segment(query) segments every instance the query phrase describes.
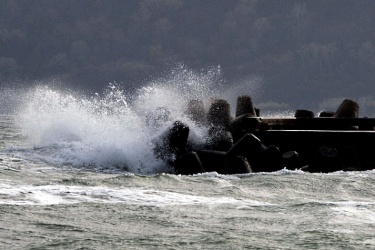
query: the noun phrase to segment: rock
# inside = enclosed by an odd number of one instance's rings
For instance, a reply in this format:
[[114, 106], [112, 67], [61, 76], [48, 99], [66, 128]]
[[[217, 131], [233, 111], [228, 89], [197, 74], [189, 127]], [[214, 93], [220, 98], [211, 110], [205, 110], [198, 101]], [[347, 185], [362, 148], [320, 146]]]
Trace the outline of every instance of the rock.
[[308, 166], [308, 171], [313, 173], [318, 172], [326, 173], [331, 172], [337, 171], [340, 167], [340, 160], [338, 156], [338, 152], [336, 147], [328, 145], [323, 145], [317, 150], [313, 158]]
[[322, 111], [321, 113], [320, 111], [319, 117], [325, 118], [329, 117], [333, 117], [335, 113], [336, 112], [330, 111]]
[[245, 114], [235, 118], [230, 124], [230, 130], [233, 136], [235, 142], [242, 138], [244, 136], [248, 133], [252, 133], [259, 129], [261, 122], [259, 118], [249, 114]]
[[256, 171], [259, 172], [272, 172], [280, 170], [284, 168], [282, 155], [279, 148], [278, 147], [274, 145], [269, 145], [265, 150], [263, 154], [261, 154], [261, 161], [259, 165], [257, 166]]
[[359, 109], [359, 105], [354, 101], [349, 99], [345, 99], [340, 105], [336, 111], [333, 117], [338, 118], [358, 118]]
[[236, 113], [236, 117], [246, 114], [247, 114], [250, 116], [256, 117], [257, 115], [255, 109], [254, 109], [251, 97], [247, 95], [242, 95], [244, 96], [239, 96], [237, 99]]
[[189, 152], [179, 157], [175, 165], [176, 173], [178, 174], [185, 175], [189, 175], [206, 172], [205, 171], [203, 165], [199, 158], [197, 153], [195, 152]]
[[206, 110], [205, 112], [203, 101], [199, 100], [190, 100], [188, 103], [187, 112], [186, 112], [188, 117], [199, 125], [204, 125], [206, 122]]
[[197, 151], [197, 154], [201, 162], [203, 167], [206, 172], [216, 172], [220, 174], [225, 174], [228, 172], [227, 169], [228, 168], [227, 161], [227, 157], [225, 152], [209, 150], [200, 150], [202, 151]]
[[230, 106], [228, 102], [224, 100], [220, 99], [218, 99], [213, 101], [207, 113], [207, 122], [209, 126], [214, 127], [220, 127], [228, 131], [231, 120], [230, 111]]
[[185, 153], [185, 149], [189, 133], [189, 127], [183, 123], [179, 121], [175, 121], [170, 127], [153, 140], [154, 146], [154, 152], [157, 158], [159, 158], [169, 163], [171, 163], [177, 159], [181, 154]]
[[285, 152], [282, 156], [284, 165], [285, 165], [286, 169], [291, 170], [295, 170], [301, 168], [301, 165], [299, 157], [298, 152], [294, 151], [287, 151], [289, 152]]
[[228, 161], [227, 170], [227, 174], [241, 174], [252, 173], [252, 170], [250, 165], [246, 158], [241, 156], [237, 156], [233, 157], [229, 157], [227, 161]]
[[229, 150], [233, 145], [233, 137], [230, 131], [224, 130], [224, 129], [220, 127], [216, 128], [215, 127], [211, 127], [208, 132], [208, 135], [207, 142], [204, 148], [208, 150], [225, 151]]
[[242, 156], [245, 157], [251, 157], [251, 155], [258, 154], [261, 149], [261, 141], [257, 137], [250, 133], [249, 133], [244, 136], [231, 147], [227, 152], [228, 157]]
[[309, 110], [305, 110], [299, 109], [300, 110], [296, 110], [295, 115], [296, 118], [313, 118], [315, 117], [314, 112], [313, 112]]

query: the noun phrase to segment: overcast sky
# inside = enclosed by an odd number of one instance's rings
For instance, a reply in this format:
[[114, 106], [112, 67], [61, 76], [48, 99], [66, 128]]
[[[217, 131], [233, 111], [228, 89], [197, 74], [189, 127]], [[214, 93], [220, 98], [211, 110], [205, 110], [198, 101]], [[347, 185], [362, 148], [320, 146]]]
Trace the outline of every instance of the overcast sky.
[[99, 91], [113, 81], [121, 83], [125, 88], [134, 89], [145, 84], [151, 79], [165, 75], [177, 65], [183, 64], [187, 68], [197, 72], [220, 66], [223, 82], [228, 85], [244, 84], [244, 80], [254, 77], [262, 79], [262, 93], [256, 96], [264, 103], [273, 102], [294, 107], [317, 105], [329, 106], [330, 102], [346, 97], [361, 101], [371, 108], [373, 95], [375, 91], [375, 10], [375, 0], [284, 0], [238, 0], [234, 1], [220, 0], [81, 0], [2, 0], [0, 7], [0, 86], [17, 83], [23, 86], [33, 85], [41, 81], [80, 90]]

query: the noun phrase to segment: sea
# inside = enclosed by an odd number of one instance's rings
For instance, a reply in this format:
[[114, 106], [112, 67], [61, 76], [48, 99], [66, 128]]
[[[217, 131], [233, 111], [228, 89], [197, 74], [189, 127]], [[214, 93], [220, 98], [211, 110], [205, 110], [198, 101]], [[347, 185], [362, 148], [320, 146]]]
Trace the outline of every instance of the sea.
[[[276, 172], [232, 175], [223, 175], [213, 172], [184, 176], [174, 174], [172, 169], [153, 155], [153, 141], [169, 123], [157, 120], [150, 126], [144, 119], [156, 107], [168, 107], [173, 120], [181, 120], [189, 125], [191, 132], [188, 140], [203, 141], [207, 129], [189, 120], [183, 113], [186, 100], [193, 98], [201, 98], [208, 101], [210, 96], [220, 96], [212, 82], [217, 82], [215, 73], [193, 74], [182, 70], [130, 93], [122, 90], [120, 84], [111, 84], [101, 93], [83, 96], [72, 91], [55, 89], [49, 86], [39, 85], [12, 97], [17, 99], [15, 111], [10, 114], [0, 115], [0, 249], [375, 249], [375, 171], [320, 173], [309, 173], [298, 170], [293, 171], [285, 169]], [[244, 86], [249, 90], [256, 91], [249, 86]], [[236, 93], [227, 93], [228, 98]]]

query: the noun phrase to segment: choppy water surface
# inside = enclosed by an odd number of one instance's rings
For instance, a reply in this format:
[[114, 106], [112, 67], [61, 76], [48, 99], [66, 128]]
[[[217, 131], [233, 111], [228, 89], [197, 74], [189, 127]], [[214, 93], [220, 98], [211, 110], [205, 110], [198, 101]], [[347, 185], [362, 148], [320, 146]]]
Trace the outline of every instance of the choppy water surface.
[[14, 146], [2, 147], [0, 166], [0, 246], [15, 249], [46, 249], [85, 248], [100, 249], [106, 247], [121, 249], [178, 248], [188, 249], [241, 248], [317, 249], [370, 248], [375, 247], [374, 233], [375, 223], [374, 185], [375, 173], [371, 171], [327, 174], [311, 174], [286, 170], [269, 174], [257, 174], [226, 176], [210, 173], [193, 176], [180, 176], [157, 173], [150, 175], [134, 174], [122, 171], [107, 172], [102, 170], [89, 171], [88, 167], [80, 168], [65, 164], [50, 163], [43, 158], [38, 158], [38, 149], [23, 147], [25, 140], [13, 123], [13, 117], [2, 116], [2, 140]]
[[[314, 174], [284, 170], [270, 174], [224, 175], [208, 173], [191, 176], [179, 176], [165, 173], [169, 171], [168, 167], [154, 157], [150, 145], [152, 138], [160, 128], [147, 127], [142, 117], [154, 106], [169, 106], [173, 117], [189, 124], [193, 131], [191, 140], [202, 140], [205, 129], [197, 126], [181, 113], [183, 101], [201, 94], [212, 94], [209, 83], [215, 75], [183, 75], [181, 82], [185, 83], [185, 95], [180, 95], [178, 104], [162, 95], [171, 97], [179, 93], [162, 85], [153, 85], [143, 89], [130, 100], [112, 84], [105, 94], [86, 99], [47, 88], [37, 88], [24, 97], [25, 102], [16, 115], [0, 117], [0, 246], [4, 249], [222, 249], [375, 249], [375, 171], [361, 172], [340, 172], [329, 174]], [[206, 83], [205, 88], [189, 88], [189, 81]]]

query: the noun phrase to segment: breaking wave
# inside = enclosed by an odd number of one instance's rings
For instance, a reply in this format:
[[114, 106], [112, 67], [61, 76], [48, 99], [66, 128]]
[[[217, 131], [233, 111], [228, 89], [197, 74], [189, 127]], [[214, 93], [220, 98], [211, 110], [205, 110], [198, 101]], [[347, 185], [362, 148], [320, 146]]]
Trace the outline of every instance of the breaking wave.
[[[206, 107], [212, 97], [229, 98], [228, 102], [234, 102], [230, 98], [235, 95], [242, 94], [244, 90], [238, 87], [231, 89], [225, 89], [221, 75], [220, 68], [214, 68], [198, 73], [179, 65], [166, 76], [152, 81], [145, 86], [132, 93], [127, 93], [120, 84], [112, 83], [101, 93], [97, 93], [88, 97], [67, 91], [63, 91], [44, 86], [38, 86], [27, 93], [23, 99], [23, 103], [16, 117], [16, 121], [22, 132], [28, 139], [30, 150], [34, 156], [51, 164], [59, 164], [104, 169], [114, 168], [135, 173], [145, 174], [165, 172], [169, 171], [168, 166], [154, 157], [152, 139], [173, 121], [179, 120], [187, 124], [190, 128], [189, 140], [198, 141], [203, 140], [207, 129], [194, 123], [185, 115], [186, 103], [193, 98], [203, 100]], [[156, 117], [150, 116], [158, 108], [166, 108], [171, 119], [167, 121], [160, 120]], [[259, 83], [259, 79], [250, 79], [243, 85], [250, 95]]]

